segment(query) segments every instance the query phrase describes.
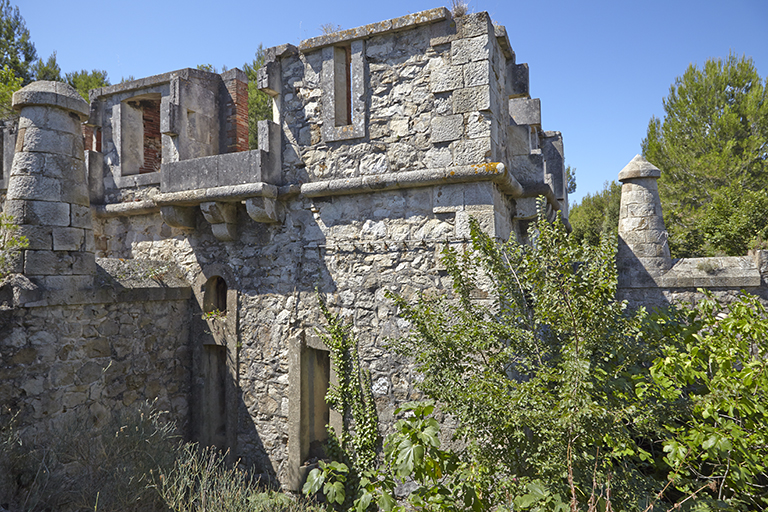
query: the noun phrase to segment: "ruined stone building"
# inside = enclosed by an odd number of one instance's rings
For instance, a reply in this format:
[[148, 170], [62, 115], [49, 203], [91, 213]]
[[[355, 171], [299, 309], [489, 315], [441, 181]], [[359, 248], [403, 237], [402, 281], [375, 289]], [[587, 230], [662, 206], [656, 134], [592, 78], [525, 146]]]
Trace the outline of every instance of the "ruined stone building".
[[[321, 326], [316, 289], [355, 326], [363, 366], [371, 371], [374, 394], [383, 428], [391, 424], [397, 404], [414, 397], [415, 375], [409, 364], [383, 349], [383, 340], [398, 336], [404, 327], [384, 294], [387, 289], [410, 297], [451, 287], [436, 255], [444, 243], [464, 243], [472, 216], [494, 237], [526, 239], [527, 224], [536, 216], [536, 197], [545, 196], [548, 213], [568, 218], [562, 134], [542, 129], [540, 101], [530, 97], [527, 64], [518, 63], [506, 32], [483, 12], [454, 19], [447, 9], [439, 8], [270, 49], [257, 86], [272, 98], [273, 119], [258, 123], [258, 150], [248, 150], [247, 77], [237, 68], [221, 74], [185, 69], [90, 91], [90, 106], [73, 89], [61, 83], [35, 82], [13, 95], [19, 121], [2, 132], [2, 210], [13, 217], [31, 243], [17, 261], [17, 274], [0, 291], [7, 307], [0, 312], [0, 404], [21, 411], [20, 418], [29, 429], [50, 429], [73, 411], [87, 410], [97, 419], [142, 400], [157, 399], [191, 439], [226, 448], [263, 476], [294, 490], [302, 484], [302, 464], [325, 437], [325, 424], [337, 422], [322, 398], [332, 377], [328, 353], [315, 331]], [[737, 260], [738, 271], [706, 273], [690, 262], [673, 262], [665, 252], [660, 206], [652, 202], [658, 170], [635, 160], [623, 171], [628, 202], [622, 205], [623, 244], [619, 253], [623, 292], [635, 302], [671, 300], [700, 286], [763, 289], [758, 255]]]

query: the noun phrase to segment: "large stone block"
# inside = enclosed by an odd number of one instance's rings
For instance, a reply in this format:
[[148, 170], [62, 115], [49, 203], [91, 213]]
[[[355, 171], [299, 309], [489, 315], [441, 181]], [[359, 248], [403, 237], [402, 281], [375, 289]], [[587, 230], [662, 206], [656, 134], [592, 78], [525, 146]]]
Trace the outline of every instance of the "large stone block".
[[53, 249], [52, 233], [53, 228], [49, 226], [39, 226], [21, 225], [19, 227], [18, 234], [26, 237], [28, 241], [28, 249], [33, 250], [45, 250], [49, 251]]
[[487, 12], [480, 12], [478, 13], [470, 13], [458, 18], [457, 22], [459, 26], [459, 32], [462, 37], [467, 38], [488, 34], [495, 34], [494, 27]]
[[82, 228], [64, 227], [52, 227], [53, 243], [53, 251], [79, 251], [84, 249], [84, 231]]
[[488, 34], [475, 37], [455, 40], [451, 43], [451, 63], [453, 66], [470, 62], [490, 59], [490, 54], [491, 44]]
[[432, 68], [430, 76], [430, 90], [435, 93], [449, 92], [464, 87], [464, 75], [460, 66], [452, 66], [442, 63], [442, 59], [434, 59], [439, 61], [438, 63], [429, 65]]
[[464, 199], [464, 203], [467, 210], [472, 210], [479, 206], [485, 207], [489, 206], [493, 207], [494, 203], [494, 185], [490, 182], [484, 182], [480, 183], [471, 183], [463, 185]]
[[[19, 130], [19, 138], [21, 139], [17, 144], [17, 150], [21, 151], [47, 153], [72, 156], [75, 148], [74, 137], [71, 133], [64, 133], [33, 126], [30, 127]], [[21, 150], [18, 149], [21, 144]]]
[[527, 155], [511, 156], [509, 163], [509, 171], [520, 183], [527, 184], [531, 184], [544, 183], [544, 162], [542, 154], [535, 152]]
[[8, 191], [9, 196], [15, 199], [49, 201], [60, 201], [62, 197], [61, 183], [60, 180], [36, 174], [33, 175], [15, 176], [10, 180]]
[[493, 139], [494, 131], [493, 126], [495, 125], [491, 112], [487, 111], [474, 111], [464, 115], [466, 120], [466, 134], [468, 138], [490, 137]]
[[530, 93], [529, 80], [529, 71], [528, 64], [515, 64], [514, 61], [508, 61], [506, 65], [506, 92], [509, 98], [528, 98]]
[[463, 116], [459, 114], [455, 115], [449, 116], [434, 117], [431, 122], [431, 141], [434, 143], [454, 141], [460, 139], [463, 135], [464, 127]]
[[548, 182], [558, 200], [564, 200], [567, 192], [565, 169], [564, 149], [562, 136], [560, 132], [548, 131], [543, 133], [543, 135], [540, 140], [542, 153], [546, 162], [546, 170]]
[[85, 155], [85, 170], [88, 177], [88, 186], [90, 203], [95, 204], [102, 204], [104, 200], [104, 158], [102, 153], [88, 150]]
[[81, 131], [81, 123], [78, 116], [61, 109], [53, 109], [42, 106], [31, 106], [26, 108], [23, 114], [19, 119], [19, 128], [26, 128], [31, 126], [44, 127], [47, 129], [67, 133], [77, 133]]
[[523, 125], [519, 126], [513, 124], [508, 126], [507, 131], [508, 136], [507, 141], [507, 148], [510, 155], [528, 155], [531, 151], [531, 130], [529, 125]]
[[491, 84], [492, 71], [491, 68], [491, 62], [487, 60], [482, 60], [484, 61], [471, 62], [462, 66], [465, 87], [469, 87], [487, 85]]
[[452, 213], [463, 209], [464, 203], [463, 184], [453, 184], [451, 185], [437, 186], [433, 188], [432, 201], [432, 213]]
[[540, 99], [535, 99], [513, 99], [509, 100], [509, 113], [515, 125], [529, 125], [541, 128], [541, 108]]
[[453, 161], [454, 165], [472, 165], [485, 163], [489, 161], [492, 155], [490, 138], [477, 138], [479, 139], [459, 140], [452, 144], [453, 148]]
[[46, 172], [46, 161], [48, 155], [37, 153], [18, 152], [13, 154], [12, 167], [9, 174], [11, 176], [24, 176], [32, 174], [42, 174], [54, 177], [60, 177], [61, 173], [50, 175], [52, 174]]
[[68, 203], [39, 201], [27, 201], [24, 210], [24, 216], [21, 223], [25, 224], [51, 226], [69, 226], [71, 221], [70, 216], [70, 206]]
[[490, 110], [491, 108], [490, 88], [486, 86], [473, 87], [456, 90], [453, 94], [453, 111], [455, 114], [475, 111]]
[[89, 193], [87, 189], [84, 181], [64, 178], [62, 181], [62, 193], [61, 200], [73, 205], [88, 206], [90, 205]]

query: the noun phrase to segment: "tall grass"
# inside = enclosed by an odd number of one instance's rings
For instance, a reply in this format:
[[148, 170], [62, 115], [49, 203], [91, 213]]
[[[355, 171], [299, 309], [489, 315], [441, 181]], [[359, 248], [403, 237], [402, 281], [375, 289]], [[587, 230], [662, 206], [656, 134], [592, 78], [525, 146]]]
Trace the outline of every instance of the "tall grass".
[[54, 511], [58, 512], [93, 511], [159, 512], [163, 511], [206, 512], [228, 511], [277, 512], [319, 511], [324, 510], [301, 498], [297, 498], [262, 488], [239, 466], [227, 467], [224, 454], [210, 448], [200, 448], [195, 444], [182, 442], [173, 423], [166, 420], [165, 415], [152, 404], [146, 403], [112, 416], [104, 425], [95, 428], [88, 414], [77, 415], [56, 430], [39, 437], [28, 436], [17, 427], [16, 417], [7, 411], [0, 415], [0, 510], [15, 512]]

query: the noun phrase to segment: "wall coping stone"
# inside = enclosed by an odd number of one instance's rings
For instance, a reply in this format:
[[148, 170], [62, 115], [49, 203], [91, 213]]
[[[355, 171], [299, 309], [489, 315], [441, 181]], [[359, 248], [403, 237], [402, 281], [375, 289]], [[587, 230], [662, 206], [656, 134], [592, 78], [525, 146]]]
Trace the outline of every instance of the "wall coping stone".
[[168, 261], [142, 260], [129, 260], [110, 258], [97, 258], [97, 270], [94, 289], [70, 290], [42, 290], [23, 275], [10, 276], [0, 284], [0, 297], [13, 297], [12, 307], [45, 307], [57, 305], [100, 304], [135, 302], [187, 300], [192, 296], [191, 287], [176, 264]]
[[631, 280], [619, 288], [625, 289], [632, 288], [674, 288], [678, 289], [687, 288], [755, 288], [761, 286], [761, 274], [754, 256], [722, 257], [692, 258], [677, 259], [672, 261], [672, 267], [667, 271], [654, 276], [649, 275], [647, 279]]
[[388, 33], [446, 20], [451, 18], [451, 13], [447, 8], [441, 7], [412, 14], [359, 27], [323, 35], [301, 41], [299, 48], [303, 53], [340, 43]]
[[[181, 69], [122, 83], [99, 88], [91, 89], [89, 93], [89, 97], [92, 102], [95, 99], [125, 92], [131, 92], [167, 83], [169, 83], [173, 78], [178, 77], [184, 80], [191, 78], [209, 79], [220, 76], [218, 74], [202, 70], [191, 68], [183, 68]], [[228, 72], [234, 72], [238, 68], [233, 68]]]

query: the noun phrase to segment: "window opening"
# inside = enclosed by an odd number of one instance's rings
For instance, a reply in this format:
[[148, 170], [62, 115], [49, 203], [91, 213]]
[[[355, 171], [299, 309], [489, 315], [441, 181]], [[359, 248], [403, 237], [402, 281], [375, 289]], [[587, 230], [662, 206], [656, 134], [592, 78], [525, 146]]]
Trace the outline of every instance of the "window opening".
[[301, 431], [304, 438], [302, 444], [303, 460], [325, 457], [323, 446], [327, 440], [327, 426], [330, 420], [330, 410], [325, 398], [330, 380], [330, 359], [328, 351], [306, 347], [302, 352], [302, 359], [301, 410]]
[[334, 74], [335, 114], [335, 125], [340, 127], [352, 124], [351, 115], [351, 46], [334, 47]]
[[206, 281], [203, 302], [203, 307], [204, 313], [209, 314], [216, 313], [225, 316], [227, 311], [227, 285], [225, 280], [219, 276], [213, 276]]
[[159, 171], [161, 162], [162, 152], [162, 146], [160, 130], [160, 99], [156, 100], [142, 100], [139, 104], [142, 111], [143, 133], [143, 150], [144, 160], [143, 164], [139, 169], [139, 173], [146, 173]]

